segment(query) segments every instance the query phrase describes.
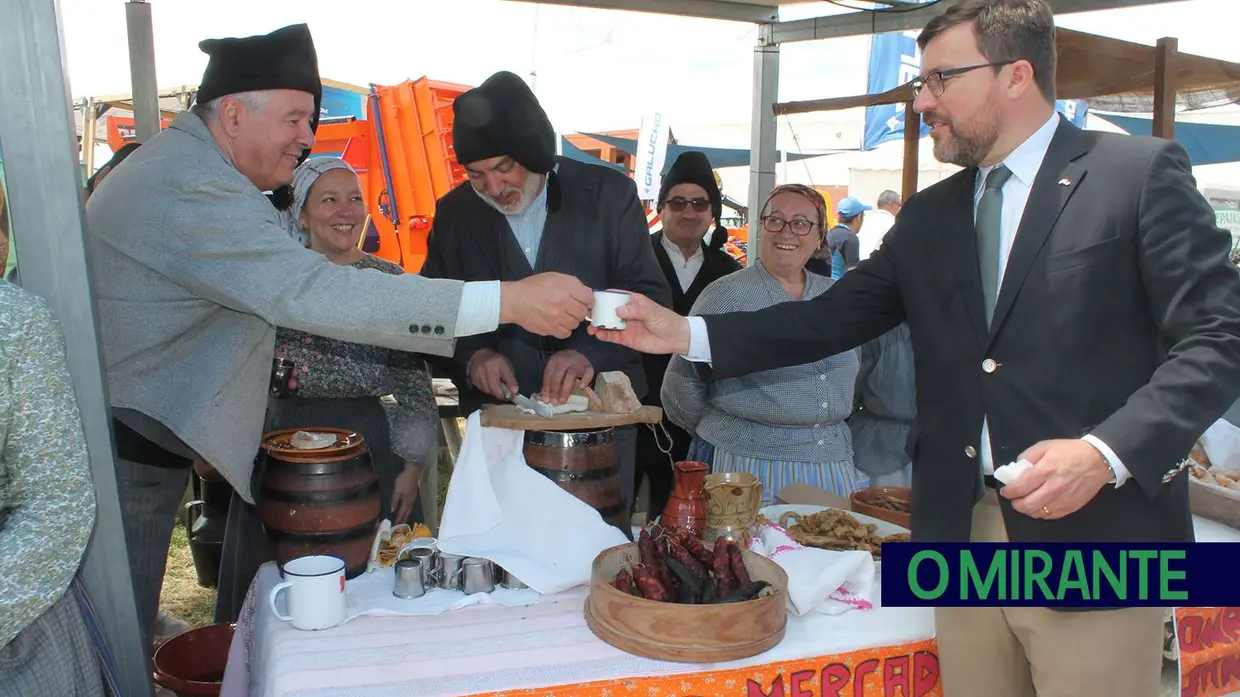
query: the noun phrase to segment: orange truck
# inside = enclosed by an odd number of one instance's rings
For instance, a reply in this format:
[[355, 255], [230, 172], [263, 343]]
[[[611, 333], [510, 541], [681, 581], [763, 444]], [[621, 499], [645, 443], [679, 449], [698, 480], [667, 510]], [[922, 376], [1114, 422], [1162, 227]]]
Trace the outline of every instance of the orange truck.
[[408, 272], [417, 273], [426, 259], [427, 243], [437, 200], [466, 179], [465, 170], [456, 163], [452, 140], [453, 100], [471, 87], [423, 78], [391, 86], [372, 85], [366, 99], [366, 118], [328, 119], [320, 125], [312, 155], [336, 155], [348, 162], [358, 172], [370, 220], [361, 243], [370, 242], [374, 254], [399, 264]]

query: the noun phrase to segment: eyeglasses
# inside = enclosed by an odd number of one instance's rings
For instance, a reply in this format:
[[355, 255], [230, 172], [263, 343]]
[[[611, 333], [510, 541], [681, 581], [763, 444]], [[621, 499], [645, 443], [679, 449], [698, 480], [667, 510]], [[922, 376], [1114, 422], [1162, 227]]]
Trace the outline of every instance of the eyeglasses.
[[777, 216], [772, 215], [770, 216], [765, 216], [761, 218], [764, 230], [773, 234], [778, 234], [787, 227], [797, 236], [807, 236], [816, 225], [813, 221], [802, 219], [796, 219], [789, 221]]
[[707, 212], [711, 207], [712, 203], [709, 199], [701, 198], [686, 199], [682, 197], [672, 197], [663, 203], [674, 212], [680, 212], [684, 210], [686, 206], [691, 205], [696, 212], [701, 213]]
[[946, 88], [946, 81], [950, 79], [978, 69], [1002, 67], [1016, 62], [1016, 60], [1006, 60], [943, 70], [935, 70], [923, 77], [915, 78], [908, 83], [915, 97], [920, 95], [923, 89], [928, 87], [931, 93], [936, 97], [942, 96]]

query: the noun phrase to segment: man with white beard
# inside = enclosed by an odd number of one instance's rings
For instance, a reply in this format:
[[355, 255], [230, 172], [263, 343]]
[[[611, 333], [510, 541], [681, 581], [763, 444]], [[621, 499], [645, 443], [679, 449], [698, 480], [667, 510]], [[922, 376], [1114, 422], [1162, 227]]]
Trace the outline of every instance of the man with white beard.
[[569, 337], [593, 304], [590, 289], [565, 275], [544, 275], [509, 284], [433, 281], [410, 274], [398, 276], [337, 265], [290, 238], [266, 194], [291, 184], [298, 161], [312, 149], [322, 94], [316, 51], [308, 27], [300, 23], [261, 36], [208, 39], [198, 45], [209, 57], [195, 105], [107, 174], [87, 202], [87, 257], [98, 315], [116, 449], [117, 486], [140, 625], [150, 646], [174, 522], [195, 460], [203, 461], [221, 474], [247, 502], [255, 502], [254, 462], [261, 440], [277, 325], [335, 339], [427, 354], [451, 355], [456, 340], [512, 323], [538, 333]]
[[[519, 76], [501, 71], [455, 100], [453, 136], [456, 158], [470, 178], [438, 201], [423, 276], [476, 281], [513, 281], [551, 270], [576, 277], [589, 288], [630, 290], [647, 296], [662, 305], [671, 307], [671, 290], [654, 256], [644, 209], [632, 180], [616, 170], [557, 157], [555, 131], [534, 94]], [[584, 324], [566, 340], [537, 336], [517, 327], [503, 326], [496, 331], [459, 340], [453, 358], [440, 364], [440, 370], [451, 374], [459, 389], [462, 413], [469, 414], [486, 402], [506, 402], [505, 393], [528, 395], [537, 393], [549, 404], [563, 404], [579, 384], [589, 384], [598, 372], [624, 371], [639, 399], [646, 397], [648, 387], [640, 355], [630, 349], [602, 342], [587, 334]], [[617, 459], [627, 513], [631, 502], [637, 430], [630, 426], [615, 429]]]

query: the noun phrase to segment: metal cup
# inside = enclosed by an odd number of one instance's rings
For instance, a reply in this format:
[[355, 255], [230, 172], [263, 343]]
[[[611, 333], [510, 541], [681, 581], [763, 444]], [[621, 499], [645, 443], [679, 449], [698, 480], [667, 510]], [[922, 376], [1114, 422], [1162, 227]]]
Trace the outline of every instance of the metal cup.
[[462, 562], [463, 576], [463, 590], [466, 595], [477, 593], [490, 593], [495, 589], [493, 565], [491, 561], [481, 558], [469, 557]]
[[395, 583], [393, 593], [396, 597], [407, 599], [417, 598], [425, 595], [426, 589], [423, 579], [424, 560], [420, 558], [414, 558], [399, 561], [394, 565], [395, 571]]
[[425, 588], [430, 589], [438, 586], [439, 572], [438, 553], [435, 549], [426, 547], [417, 547], [406, 550], [407, 559], [419, 559], [422, 563], [422, 581]]
[[521, 589], [528, 588], [528, 586], [514, 576], [509, 572], [505, 570], [503, 574], [503, 578], [501, 584], [504, 588], [515, 589]]
[[270, 394], [275, 397], [288, 397], [292, 392], [290, 384], [292, 377], [293, 371], [296, 365], [292, 360], [278, 356], [273, 359], [273, 367], [270, 382]]
[[465, 557], [440, 552], [439, 557], [439, 587], [452, 590], [459, 590], [463, 587], [462, 566]]

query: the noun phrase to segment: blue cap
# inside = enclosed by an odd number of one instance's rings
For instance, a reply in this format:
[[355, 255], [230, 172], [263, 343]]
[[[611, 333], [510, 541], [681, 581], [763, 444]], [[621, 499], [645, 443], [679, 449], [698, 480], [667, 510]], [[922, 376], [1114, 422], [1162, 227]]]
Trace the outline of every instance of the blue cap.
[[846, 218], [851, 218], [865, 211], [872, 210], [872, 207], [864, 204], [856, 198], [850, 197], [846, 197], [840, 201], [837, 207], [837, 214]]

